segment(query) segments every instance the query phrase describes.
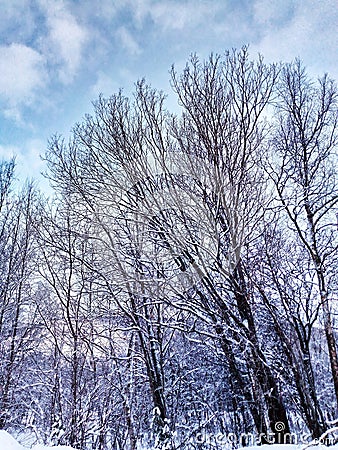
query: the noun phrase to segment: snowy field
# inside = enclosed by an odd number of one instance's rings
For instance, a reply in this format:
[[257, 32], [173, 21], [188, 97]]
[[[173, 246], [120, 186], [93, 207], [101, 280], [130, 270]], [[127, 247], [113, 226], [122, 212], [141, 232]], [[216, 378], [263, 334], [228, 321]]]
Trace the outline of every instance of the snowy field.
[[[7, 432], [3, 430], [0, 430], [0, 450], [24, 450], [28, 449], [35, 450], [75, 450], [71, 447], [67, 446], [56, 446], [48, 447], [41, 445], [36, 445], [32, 447], [27, 447], [20, 444]], [[338, 445], [327, 447], [323, 445], [314, 446], [298, 445], [280, 445], [274, 444], [276, 445], [264, 445], [258, 446], [246, 447], [246, 449], [255, 450], [304, 450], [308, 448], [312, 450], [322, 450], [330, 448], [330, 450], [338, 450]], [[230, 446], [225, 446], [224, 449], [228, 449], [230, 450]]]
[[[18, 443], [9, 433], [3, 430], [0, 430], [0, 450], [26, 450], [28, 447], [23, 446]], [[59, 446], [47, 447], [39, 445], [35, 445], [37, 446], [29, 447], [33, 450], [51, 450], [49, 449], [58, 450], [73, 450], [71, 447], [67, 446]]]

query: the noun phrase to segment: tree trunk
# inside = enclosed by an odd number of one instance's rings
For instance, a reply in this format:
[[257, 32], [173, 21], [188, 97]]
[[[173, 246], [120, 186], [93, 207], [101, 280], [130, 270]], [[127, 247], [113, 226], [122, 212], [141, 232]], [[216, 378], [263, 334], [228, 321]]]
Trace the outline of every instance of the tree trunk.
[[251, 308], [248, 299], [248, 294], [241, 264], [239, 261], [231, 279], [236, 301], [241, 319], [247, 323], [248, 337], [251, 344], [251, 359], [248, 364], [252, 369], [254, 378], [258, 381], [266, 406], [269, 419], [269, 424], [271, 432], [275, 434], [276, 443], [284, 443], [284, 438], [285, 434], [290, 434], [290, 429], [286, 411], [275, 379], [268, 365], [264, 355], [260, 348], [253, 316]]

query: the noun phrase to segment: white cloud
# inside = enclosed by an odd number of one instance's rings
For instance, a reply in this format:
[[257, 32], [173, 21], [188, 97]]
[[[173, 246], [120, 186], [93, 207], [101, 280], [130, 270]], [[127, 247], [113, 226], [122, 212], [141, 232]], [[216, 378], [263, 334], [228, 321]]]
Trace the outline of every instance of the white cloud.
[[183, 3], [177, 2], [160, 2], [154, 4], [151, 9], [150, 12], [152, 18], [156, 24], [161, 26], [166, 30], [181, 30], [187, 27], [195, 26], [202, 22], [209, 16], [214, 14], [214, 9], [211, 4], [209, 4], [194, 2]]
[[129, 2], [129, 5], [132, 11], [133, 17], [135, 21], [137, 26], [141, 27], [145, 18], [150, 12], [152, 7], [151, 5], [151, 1], [149, 0], [132, 0], [126, 1], [127, 5]]
[[[313, 0], [301, 0], [294, 4], [293, 12], [290, 16], [289, 20], [277, 26], [276, 23], [272, 26], [262, 26], [261, 31], [262, 38], [256, 44], [251, 46], [251, 52], [261, 52], [268, 61], [276, 60], [290, 61], [299, 56], [309, 68], [313, 75], [318, 74], [328, 71], [334, 76], [338, 75], [337, 70], [336, 61], [333, 55], [337, 54], [338, 46], [338, 39], [336, 31], [336, 25], [338, 22], [338, 11], [335, 0], [326, 0], [319, 3]], [[270, 17], [274, 14], [272, 9], [266, 12], [266, 17]], [[258, 0], [256, 4], [262, 3], [263, 0]]]
[[38, 90], [44, 86], [46, 81], [46, 76], [45, 61], [42, 55], [35, 50], [27, 46], [20, 44], [14, 43], [8, 46], [0, 46], [0, 97], [7, 103], [4, 111], [5, 115], [19, 119], [19, 107], [23, 105], [30, 105], [36, 98]]
[[45, 11], [47, 21], [48, 33], [41, 45], [49, 59], [51, 63], [56, 63], [58, 67], [58, 75], [61, 82], [65, 84], [71, 83], [80, 67], [82, 62], [84, 48], [89, 38], [89, 34], [85, 28], [79, 24], [74, 16], [67, 10], [66, 5], [63, 1], [48, 2], [45, 0], [41, 0], [41, 5]]
[[[81, 2], [74, 2], [68, 3], [77, 17], [81, 17], [87, 22], [91, 22], [94, 18], [94, 21], [98, 19], [104, 21], [110, 22], [115, 16], [119, 10], [125, 6], [126, 0], [100, 0], [99, 4], [95, 5], [92, 0], [81, 0]], [[95, 9], [94, 15], [93, 13], [93, 9]]]
[[29, 39], [34, 31], [35, 26], [33, 7], [31, 0], [0, 0], [0, 31], [7, 39], [10, 34], [14, 32], [16, 36], [16, 41], [27, 39]]
[[293, 9], [293, 0], [274, 1], [270, 0], [256, 0], [253, 6], [254, 16], [254, 20], [259, 23], [266, 25], [285, 19], [290, 15]]
[[42, 160], [41, 156], [43, 156], [46, 150], [46, 141], [39, 139], [30, 139], [26, 144], [18, 156], [17, 163], [18, 161], [18, 170], [22, 178], [30, 178], [39, 179], [41, 178], [41, 174], [46, 168], [46, 162]]
[[149, 16], [155, 24], [165, 31], [174, 30], [180, 30], [187, 28], [194, 27], [205, 21], [206, 17], [214, 17], [217, 12], [222, 8], [222, 3], [214, 2], [203, 2], [195, 0], [181, 1], [172, 1], [164, 0], [160, 1], [156, 0], [129, 0], [130, 5], [135, 21], [138, 26], [142, 25], [146, 17]]
[[17, 156], [19, 152], [19, 148], [15, 146], [9, 145], [0, 145], [0, 160], [4, 160], [7, 161]]
[[110, 77], [106, 74], [102, 72], [97, 73], [97, 78], [96, 82], [91, 89], [94, 96], [97, 97], [101, 94], [105, 96], [110, 96], [118, 91], [119, 87], [116, 82]]
[[40, 174], [45, 168], [46, 164], [41, 158], [45, 151], [46, 147], [45, 141], [38, 139], [29, 139], [21, 147], [10, 145], [0, 145], [0, 160], [8, 160], [14, 157], [16, 161], [16, 174], [22, 181], [26, 178], [39, 178]]
[[270, 60], [274, 59], [281, 60], [290, 60], [302, 53], [306, 43], [309, 43], [309, 38], [310, 26], [309, 22], [300, 17], [299, 17], [286, 26], [278, 29], [267, 31], [261, 41], [257, 46], [265, 57]]
[[37, 181], [39, 186], [45, 194], [52, 194], [49, 182], [41, 174], [46, 171], [46, 162], [42, 160], [40, 155], [44, 155], [46, 148], [46, 141], [39, 139], [28, 139], [22, 146], [6, 145], [0, 145], [0, 160], [8, 161], [14, 157], [16, 162], [15, 173], [15, 177], [17, 181], [17, 186], [20, 187], [28, 179]]
[[134, 38], [128, 30], [123, 26], [122, 26], [117, 29], [116, 34], [121, 43], [125, 50], [130, 54], [134, 56], [138, 55], [142, 52], [138, 44]]

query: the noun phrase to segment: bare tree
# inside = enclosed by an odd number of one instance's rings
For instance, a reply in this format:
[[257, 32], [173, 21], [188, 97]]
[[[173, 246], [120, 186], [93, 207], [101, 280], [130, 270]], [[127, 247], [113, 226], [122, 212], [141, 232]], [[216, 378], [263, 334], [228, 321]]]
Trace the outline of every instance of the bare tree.
[[[179, 335], [207, 336], [222, 354], [236, 417], [245, 419], [241, 431], [256, 430], [266, 436], [272, 431], [280, 440], [290, 432], [288, 409], [295, 391], [301, 404], [298, 410], [315, 438], [326, 428], [317, 394], [311, 358], [311, 342], [319, 311], [313, 288], [313, 273], [317, 282], [333, 370], [335, 366], [332, 324], [328, 296], [334, 287], [336, 239], [332, 226], [332, 209], [336, 204], [335, 175], [329, 164], [334, 155], [336, 124], [334, 120], [335, 89], [326, 77], [316, 90], [295, 66], [266, 65], [260, 56], [256, 62], [249, 61], [247, 48], [220, 56], [213, 56], [203, 64], [193, 56], [180, 77], [172, 69], [172, 85], [181, 106], [181, 117], [171, 116], [164, 107], [165, 95], [152, 89], [144, 81], [138, 82], [133, 102], [119, 93], [107, 99], [101, 98], [95, 103], [95, 113], [76, 126], [70, 143], [66, 145], [59, 136], [54, 138], [47, 153], [50, 177], [63, 198], [71, 198], [71, 207], [77, 222], [88, 225], [86, 235], [78, 228], [78, 238], [92, 243], [93, 259], [84, 252], [80, 258], [88, 271], [95, 275], [97, 282], [119, 315], [119, 329], [130, 346], [129, 362], [142, 359], [152, 405], [161, 423], [162, 445], [168, 438], [165, 424], [171, 413], [168, 404], [167, 351]], [[306, 248], [309, 257], [303, 261], [304, 277], [300, 284], [300, 266], [296, 276], [278, 268], [282, 246], [277, 231], [268, 241], [268, 218], [282, 222], [281, 231], [291, 223], [299, 252]], [[267, 348], [274, 348], [274, 341], [282, 344], [277, 353], [292, 371], [282, 378]], [[135, 446], [137, 439], [130, 421], [134, 413], [128, 395], [124, 404], [131, 446]], [[271, 105], [278, 102], [279, 125], [272, 128]], [[256, 259], [262, 258], [258, 267], [251, 265]], [[289, 258], [288, 264], [297, 265], [296, 259]], [[269, 321], [267, 325], [260, 315], [261, 311]], [[132, 393], [131, 384], [124, 388]], [[267, 215], [273, 209], [277, 215]], [[274, 154], [266, 152], [268, 146]]]
[[18, 195], [11, 192], [14, 176], [14, 160], [0, 165], [0, 262], [0, 314], [1, 358], [0, 375], [1, 379], [0, 398], [1, 411], [0, 418], [0, 429], [16, 421], [15, 417], [24, 416], [24, 407], [20, 401], [19, 387], [22, 382], [20, 375], [26, 361], [29, 360], [30, 354], [34, 348], [34, 341], [36, 333], [36, 309], [33, 301], [35, 280], [34, 275], [36, 268], [35, 261], [36, 245], [35, 247], [36, 223], [38, 219], [38, 193], [32, 184], [27, 184]]
[[310, 257], [316, 273], [317, 284], [330, 360], [335, 393], [338, 403], [338, 365], [336, 340], [333, 329], [330, 300], [330, 293], [334, 287], [331, 282], [336, 268], [337, 237], [335, 215], [338, 199], [335, 165], [337, 146], [337, 89], [333, 81], [326, 75], [315, 83], [310, 80], [300, 62], [295, 63], [284, 67], [281, 73], [277, 106], [278, 125], [276, 126], [275, 135], [270, 144], [273, 155], [268, 159], [267, 170], [274, 184], [279, 202], [300, 242]]
[[[251, 406], [257, 431], [267, 433], [269, 429], [275, 430], [275, 423], [282, 421], [288, 431], [287, 417], [273, 376], [264, 361], [264, 355], [260, 349], [240, 257], [242, 245], [249, 245], [255, 225], [261, 216], [264, 202], [264, 180], [255, 163], [265, 130], [261, 125], [261, 116], [270, 99], [277, 72], [274, 66], [265, 66], [261, 58], [256, 64], [249, 61], [247, 49], [228, 55], [224, 61], [214, 57], [202, 67], [195, 57], [179, 80], [173, 71], [173, 84], [184, 110], [181, 122], [173, 121], [163, 107], [164, 95], [150, 89], [142, 82], [138, 84], [134, 106], [120, 94], [107, 100], [100, 99], [96, 106], [96, 116], [75, 128], [75, 138], [67, 150], [63, 148], [59, 140], [55, 140], [48, 157], [51, 168], [60, 186], [66, 172], [68, 185], [109, 238], [116, 252], [111, 230], [118, 214], [129, 215], [133, 223], [148, 222], [154, 244], [162, 247], [162, 264], [171, 261], [167, 267], [176, 283], [166, 283], [174, 293], [183, 282], [185, 290], [202, 283], [195, 300], [194, 312], [209, 317], [222, 343], [225, 354], [231, 357], [233, 372], [246, 394], [246, 400]], [[159, 407], [164, 420], [165, 408], [159, 398], [162, 382], [153, 360], [154, 349], [149, 350], [149, 382], [154, 385], [154, 404]], [[259, 389], [252, 391], [237, 366], [235, 353], [247, 347], [249, 341], [251, 350], [245, 353], [247, 368]], [[114, 260], [125, 279], [130, 299], [135, 303], [135, 294], [119, 254]], [[99, 216], [97, 204], [105, 205], [106, 217]], [[227, 329], [240, 328], [233, 337], [227, 336]], [[264, 410], [268, 411], [269, 423], [264, 423]], [[238, 340], [238, 348], [233, 350], [233, 339]], [[144, 281], [137, 286], [143, 290]]]
[[[257, 236], [258, 223], [262, 218], [266, 204], [265, 181], [257, 164], [261, 147], [267, 132], [262, 116], [271, 99], [278, 71], [275, 66], [266, 66], [260, 58], [255, 64], [248, 59], [247, 49], [243, 48], [240, 52], [229, 53], [224, 60], [213, 58], [202, 66], [195, 57], [179, 79], [173, 71], [173, 85], [183, 109], [181, 126], [174, 126], [175, 137], [182, 154], [178, 156], [183, 160], [194, 182], [194, 192], [200, 192], [199, 215], [202, 208], [211, 217], [215, 252], [210, 259], [210, 246], [207, 260], [204, 256], [203, 278], [207, 283], [220, 321], [223, 335], [234, 326], [238, 329], [237, 338], [240, 346], [245, 347], [244, 342], [250, 342], [251, 351], [245, 353], [248, 368], [254, 380], [252, 386], [258, 386], [246, 398], [252, 397], [251, 403], [256, 426], [259, 432], [276, 431], [275, 424], [282, 421], [288, 433], [288, 421], [285, 408], [281, 401], [276, 382], [261, 350], [243, 265], [242, 249], [249, 246]], [[232, 307], [236, 312], [233, 324], [225, 318], [231, 316]], [[266, 410], [269, 417], [268, 425], [261, 422]], [[222, 283], [224, 294], [214, 287]], [[228, 344], [224, 350], [227, 355], [231, 354]], [[232, 294], [224, 295], [226, 290]], [[214, 286], [211, 294], [210, 285]]]
[[[272, 367], [276, 366], [276, 370], [285, 380], [286, 389], [290, 390], [290, 396], [298, 396], [299, 401], [295, 403], [298, 407], [306, 425], [314, 438], [318, 438], [322, 435], [326, 428], [324, 416], [319, 399], [319, 391], [316, 383], [313, 359], [317, 357], [313, 350], [312, 342], [320, 311], [315, 284], [315, 272], [308, 257], [304, 253], [302, 245], [295, 241], [293, 235], [286, 237], [277, 214], [268, 214], [263, 223], [262, 240], [256, 244], [256, 254], [252, 251], [248, 277], [253, 285], [253, 290], [262, 300], [261, 313], [268, 324], [265, 331], [262, 325], [260, 333], [269, 333], [271, 327], [275, 332], [276, 340], [265, 342], [271, 346], [270, 354], [275, 356], [275, 361], [270, 361]], [[291, 393], [295, 387], [296, 393]]]

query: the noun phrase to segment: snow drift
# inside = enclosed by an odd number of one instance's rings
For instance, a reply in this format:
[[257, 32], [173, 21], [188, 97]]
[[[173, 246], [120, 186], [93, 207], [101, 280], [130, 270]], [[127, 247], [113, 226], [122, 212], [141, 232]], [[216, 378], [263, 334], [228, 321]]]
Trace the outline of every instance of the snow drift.
[[[0, 430], [0, 450], [27, 450], [28, 447], [25, 447], [21, 445], [7, 432], [3, 430]], [[41, 445], [37, 445], [32, 447], [32, 450], [51, 450], [49, 449], [58, 450], [75, 450], [68, 446], [58, 446], [48, 447]]]

